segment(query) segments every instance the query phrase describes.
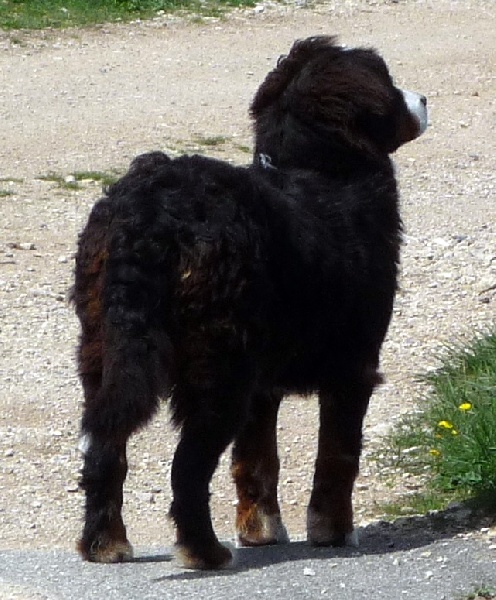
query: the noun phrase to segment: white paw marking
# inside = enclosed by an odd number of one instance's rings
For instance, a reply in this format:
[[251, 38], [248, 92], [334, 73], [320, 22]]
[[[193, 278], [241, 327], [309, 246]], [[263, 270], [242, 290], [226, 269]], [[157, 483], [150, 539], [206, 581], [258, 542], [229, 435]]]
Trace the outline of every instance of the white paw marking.
[[242, 547], [250, 544], [255, 545], [261, 545], [269, 543], [273, 543], [282, 544], [289, 543], [289, 536], [285, 527], [279, 515], [267, 515], [260, 512], [258, 516], [261, 524], [259, 533], [253, 536], [246, 533], [237, 538], [237, 547]]
[[[330, 526], [328, 519], [317, 513], [310, 508], [308, 508], [307, 515], [307, 538], [310, 542], [318, 544], [327, 544], [333, 539], [333, 532]], [[359, 537], [358, 530], [355, 529], [345, 535], [345, 545], [351, 547], [359, 548]]]
[[286, 529], [279, 515], [269, 515], [261, 514], [262, 530], [262, 537], [266, 539], [275, 539], [279, 543], [285, 543], [289, 542], [289, 537]]

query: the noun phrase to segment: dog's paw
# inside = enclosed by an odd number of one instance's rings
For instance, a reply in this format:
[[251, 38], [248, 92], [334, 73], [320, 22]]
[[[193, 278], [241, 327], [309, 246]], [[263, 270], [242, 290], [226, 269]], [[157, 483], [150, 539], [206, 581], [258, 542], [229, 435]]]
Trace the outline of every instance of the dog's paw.
[[80, 540], [77, 545], [78, 550], [84, 560], [101, 563], [118, 563], [132, 560], [133, 556], [133, 549], [131, 545], [127, 540], [123, 541], [118, 541], [105, 539], [105, 537], [102, 537], [90, 544], [85, 543], [84, 540]]
[[256, 546], [276, 544], [284, 544], [289, 542], [289, 537], [286, 529], [281, 519], [280, 515], [268, 515], [259, 510], [252, 510], [243, 520], [238, 514], [237, 533], [238, 546]]
[[233, 561], [233, 553], [227, 546], [218, 542], [207, 547], [201, 549], [201, 551], [196, 551], [186, 545], [178, 543], [175, 546], [175, 557], [179, 565], [187, 569], [206, 570], [222, 569], [230, 566]]
[[359, 538], [357, 530], [352, 527], [344, 531], [337, 528], [333, 519], [326, 515], [319, 514], [309, 507], [307, 514], [307, 539], [309, 543], [315, 546], [344, 546], [359, 547]]

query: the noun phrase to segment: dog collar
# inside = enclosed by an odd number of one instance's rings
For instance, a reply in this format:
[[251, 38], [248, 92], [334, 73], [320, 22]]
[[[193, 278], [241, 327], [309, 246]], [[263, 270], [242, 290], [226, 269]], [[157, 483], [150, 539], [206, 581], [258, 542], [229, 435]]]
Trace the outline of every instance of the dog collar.
[[276, 170], [276, 167], [272, 164], [272, 160], [270, 156], [266, 154], [262, 153], [258, 153], [258, 162], [260, 166], [264, 169], [271, 169]]

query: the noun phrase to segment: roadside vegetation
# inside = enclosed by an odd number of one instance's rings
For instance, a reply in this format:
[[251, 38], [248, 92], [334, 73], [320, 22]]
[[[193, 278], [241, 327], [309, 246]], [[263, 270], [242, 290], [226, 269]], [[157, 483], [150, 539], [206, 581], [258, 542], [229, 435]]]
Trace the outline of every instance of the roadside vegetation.
[[100, 186], [106, 187], [117, 181], [119, 174], [117, 170], [107, 172], [93, 171], [78, 171], [72, 174], [65, 176], [52, 172], [38, 177], [40, 180], [52, 182], [60, 187], [60, 188], [73, 191], [83, 189], [84, 185], [98, 183], [102, 185]]
[[[210, 135], [205, 136], [197, 134], [190, 140], [183, 140], [171, 141], [166, 151], [171, 157], [183, 154], [190, 154], [195, 153], [212, 156], [221, 156], [225, 151], [233, 150], [245, 155], [251, 155], [252, 149], [248, 146], [237, 142], [232, 138], [224, 136]], [[105, 188], [116, 182], [118, 178], [125, 174], [125, 170], [113, 169], [107, 171], [77, 171], [67, 174], [51, 172], [37, 176], [39, 180], [50, 182], [60, 189], [68, 191], [78, 191], [95, 184]], [[0, 178], [0, 185], [3, 181], [11, 184], [17, 180], [10, 178]], [[4, 190], [0, 187], [0, 196], [9, 194], [9, 190]]]
[[491, 600], [496, 598], [496, 592], [493, 588], [489, 588], [486, 586], [481, 586], [471, 593], [464, 597], [459, 600]]
[[18, 183], [22, 183], [22, 180], [16, 179], [17, 178], [0, 177], [0, 198], [5, 198], [14, 194], [14, 184]]
[[428, 392], [420, 403], [421, 409], [417, 413], [405, 416], [389, 435], [384, 446], [391, 449], [378, 459], [384, 466], [399, 468], [404, 472], [417, 476], [422, 483], [424, 491], [409, 499], [407, 503], [419, 512], [445, 508], [448, 503], [454, 500], [473, 500], [496, 513], [496, 330], [479, 336], [467, 347], [451, 347], [446, 349], [439, 368], [420, 377], [428, 386]]
[[89, 2], [85, 0], [0, 0], [0, 29], [10, 30], [78, 27], [118, 21], [126, 22], [138, 19], [148, 19], [162, 14], [179, 11], [185, 11], [203, 16], [217, 16], [234, 7], [254, 6], [255, 0], [93, 0]]

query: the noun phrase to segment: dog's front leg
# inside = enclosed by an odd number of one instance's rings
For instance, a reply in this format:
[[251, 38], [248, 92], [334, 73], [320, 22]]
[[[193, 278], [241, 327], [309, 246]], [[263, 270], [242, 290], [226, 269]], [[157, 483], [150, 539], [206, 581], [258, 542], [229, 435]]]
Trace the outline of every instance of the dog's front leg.
[[288, 542], [287, 533], [281, 519], [277, 495], [279, 471], [279, 461], [277, 451], [276, 427], [278, 410], [282, 397], [279, 393], [260, 393], [253, 396], [249, 418], [235, 440], [232, 457], [232, 473], [238, 496], [236, 527], [238, 542], [241, 546], [255, 546]]
[[332, 392], [324, 392], [320, 394], [320, 424], [317, 455], [313, 487], [307, 514], [307, 535], [309, 542], [315, 545], [359, 545], [353, 527], [352, 495], [354, 483], [359, 471], [359, 462], [361, 450], [362, 425], [371, 392], [372, 386], [354, 381], [346, 385], [334, 386]]

